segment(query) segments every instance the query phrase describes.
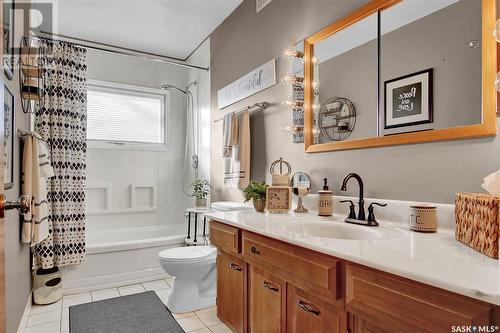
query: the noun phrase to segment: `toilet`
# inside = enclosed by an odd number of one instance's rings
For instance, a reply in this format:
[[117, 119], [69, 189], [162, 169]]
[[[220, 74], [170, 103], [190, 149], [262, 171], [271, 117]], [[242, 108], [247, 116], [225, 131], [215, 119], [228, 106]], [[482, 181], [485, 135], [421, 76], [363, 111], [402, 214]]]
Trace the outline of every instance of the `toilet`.
[[[215, 305], [216, 289], [216, 258], [217, 254], [216, 247], [208, 246], [188, 246], [172, 248], [164, 250], [159, 253], [159, 261], [162, 268], [170, 275], [174, 277], [174, 282], [167, 306], [172, 313], [180, 313], [189, 312]], [[212, 211], [236, 211], [254, 209], [250, 206], [239, 202], [213, 202], [211, 206]]]

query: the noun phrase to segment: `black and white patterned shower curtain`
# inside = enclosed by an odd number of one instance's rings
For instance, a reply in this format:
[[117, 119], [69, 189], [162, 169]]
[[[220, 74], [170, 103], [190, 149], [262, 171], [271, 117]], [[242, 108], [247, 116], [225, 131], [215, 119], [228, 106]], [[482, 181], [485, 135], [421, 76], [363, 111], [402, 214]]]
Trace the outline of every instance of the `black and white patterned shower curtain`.
[[36, 122], [35, 129], [51, 147], [51, 158], [55, 176], [48, 181], [49, 235], [46, 240], [35, 246], [33, 253], [32, 269], [46, 268], [83, 263], [85, 259], [85, 197], [86, 175], [86, 154], [87, 66], [87, 52], [85, 48], [69, 43], [51, 40], [43, 40], [48, 49], [47, 70], [44, 74], [45, 87], [44, 92], [44, 105], [36, 114]]

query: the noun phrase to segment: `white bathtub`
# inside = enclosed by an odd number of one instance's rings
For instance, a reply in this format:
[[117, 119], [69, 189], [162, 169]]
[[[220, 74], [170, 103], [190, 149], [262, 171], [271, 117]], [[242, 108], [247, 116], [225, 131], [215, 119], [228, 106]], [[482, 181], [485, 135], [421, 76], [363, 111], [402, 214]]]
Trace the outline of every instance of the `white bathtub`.
[[166, 248], [183, 245], [187, 232], [185, 224], [167, 226], [161, 225], [127, 228], [121, 228], [114, 230], [105, 230], [87, 231], [86, 236], [87, 258], [84, 264], [77, 266], [62, 267], [64, 294], [81, 292], [99, 288], [107, 288], [168, 277], [159, 265], [157, 253]]

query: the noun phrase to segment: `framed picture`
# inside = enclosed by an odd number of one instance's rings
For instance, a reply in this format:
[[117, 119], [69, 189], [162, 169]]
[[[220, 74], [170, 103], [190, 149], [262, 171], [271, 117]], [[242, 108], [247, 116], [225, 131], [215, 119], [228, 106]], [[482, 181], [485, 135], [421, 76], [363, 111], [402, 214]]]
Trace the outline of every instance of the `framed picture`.
[[14, 75], [13, 71], [14, 63], [13, 49], [14, 41], [14, 0], [8, 0], [3, 2], [3, 25], [4, 23], [3, 31], [3, 55], [4, 71], [5, 75], [8, 80], [12, 80]]
[[433, 68], [389, 80], [384, 82], [384, 100], [385, 104], [384, 127], [386, 129], [432, 123], [433, 119]]
[[13, 157], [14, 148], [14, 96], [7, 86], [4, 86], [4, 154], [4, 189], [9, 189], [13, 187], [14, 169], [14, 155]]

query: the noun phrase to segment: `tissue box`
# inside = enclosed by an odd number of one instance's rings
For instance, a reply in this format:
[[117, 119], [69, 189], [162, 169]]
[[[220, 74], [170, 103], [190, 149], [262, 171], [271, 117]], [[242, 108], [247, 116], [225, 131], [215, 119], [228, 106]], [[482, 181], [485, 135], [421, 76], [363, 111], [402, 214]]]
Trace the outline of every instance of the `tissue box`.
[[500, 198], [488, 194], [480, 193], [457, 193], [455, 196], [455, 219], [456, 225], [455, 234], [455, 238], [459, 241], [488, 256], [499, 259], [499, 239], [500, 235], [499, 230], [500, 222], [499, 218]]

